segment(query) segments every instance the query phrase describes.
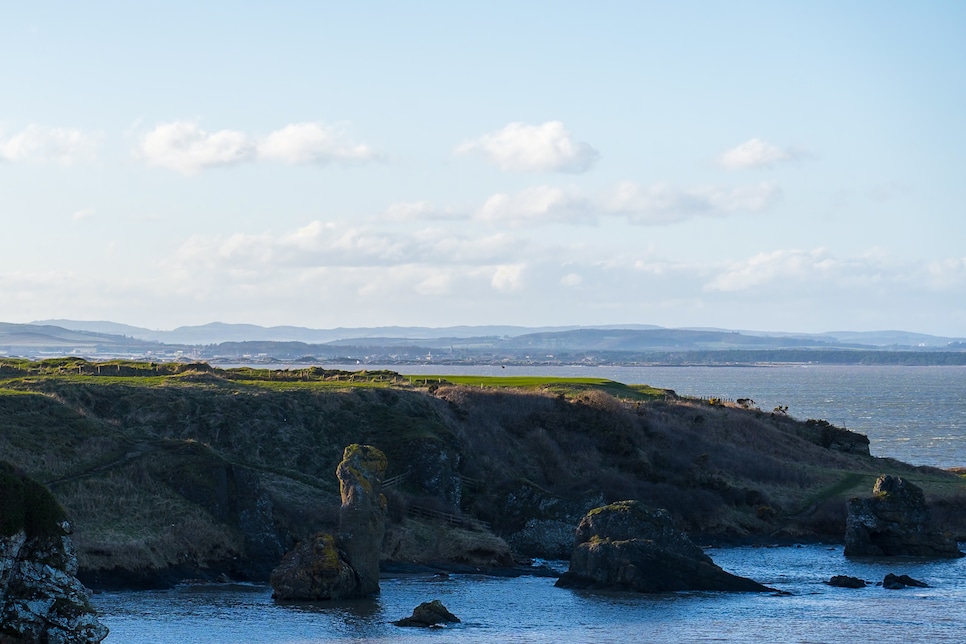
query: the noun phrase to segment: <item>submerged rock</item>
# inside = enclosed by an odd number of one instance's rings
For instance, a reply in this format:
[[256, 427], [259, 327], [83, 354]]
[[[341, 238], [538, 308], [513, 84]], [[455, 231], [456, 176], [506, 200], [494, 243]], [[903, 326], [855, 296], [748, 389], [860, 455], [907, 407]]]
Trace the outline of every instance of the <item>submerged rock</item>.
[[405, 627], [429, 627], [445, 623], [459, 623], [461, 620], [446, 609], [446, 607], [437, 599], [430, 602], [425, 602], [416, 607], [410, 617], [405, 618], [392, 622], [395, 625]]
[[282, 600], [327, 600], [361, 598], [379, 592], [379, 558], [385, 529], [386, 501], [380, 490], [387, 463], [386, 458], [381, 451], [371, 446], [354, 444], [345, 448], [342, 460], [337, 468], [342, 502], [338, 535], [320, 533], [297, 545], [295, 549], [285, 555], [278, 567], [273, 570], [270, 581], [273, 588], [273, 597]]
[[730, 574], [719, 567], [681, 531], [674, 527], [666, 510], [650, 508], [637, 501], [622, 501], [590, 511], [578, 525], [569, 570], [556, 582], [559, 587], [630, 590], [639, 592], [654, 593], [687, 590], [710, 590], [768, 592], [773, 590], [753, 580]]
[[900, 477], [883, 475], [878, 477], [873, 489], [872, 497], [850, 499], [847, 503], [847, 517], [844, 554], [849, 557], [858, 556], [889, 557], [900, 556], [951, 558], [964, 556], [953, 539], [941, 533], [932, 520], [921, 489]]
[[89, 602], [87, 589], [76, 579], [77, 560], [70, 536], [71, 527], [54, 499], [43, 486], [21, 475], [6, 463], [0, 463], [0, 642], [55, 642], [61, 644], [86, 644], [100, 642], [108, 635], [108, 629], [96, 618], [96, 612]]

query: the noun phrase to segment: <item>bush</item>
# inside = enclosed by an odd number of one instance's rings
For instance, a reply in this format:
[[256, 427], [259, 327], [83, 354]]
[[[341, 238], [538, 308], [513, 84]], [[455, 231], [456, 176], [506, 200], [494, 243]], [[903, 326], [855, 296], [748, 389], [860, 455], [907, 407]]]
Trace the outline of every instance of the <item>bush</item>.
[[57, 536], [64, 534], [60, 524], [66, 520], [66, 514], [46, 487], [31, 479], [8, 463], [0, 462], [0, 519], [0, 535], [10, 536], [24, 529], [28, 537]]

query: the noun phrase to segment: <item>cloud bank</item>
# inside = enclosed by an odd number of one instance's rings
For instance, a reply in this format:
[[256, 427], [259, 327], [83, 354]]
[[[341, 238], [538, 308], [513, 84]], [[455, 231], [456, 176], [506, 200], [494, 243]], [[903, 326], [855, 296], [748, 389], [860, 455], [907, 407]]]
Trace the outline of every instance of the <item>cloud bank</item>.
[[196, 175], [204, 168], [237, 164], [259, 160], [265, 160], [291, 164], [359, 163], [376, 159], [377, 155], [369, 146], [352, 142], [341, 128], [320, 123], [305, 123], [291, 124], [260, 139], [236, 130], [205, 131], [194, 121], [175, 121], [161, 124], [143, 136], [136, 154], [148, 165], [166, 168], [187, 175]]
[[775, 205], [781, 197], [781, 191], [777, 184], [770, 182], [736, 186], [712, 185], [688, 188], [676, 187], [666, 183], [644, 185], [629, 181], [619, 184], [599, 195], [589, 197], [576, 188], [544, 185], [533, 186], [514, 193], [498, 193], [491, 195], [477, 208], [438, 208], [428, 201], [404, 202], [391, 205], [383, 214], [383, 219], [394, 222], [472, 220], [492, 224], [506, 224], [512, 226], [530, 226], [556, 224], [596, 225], [606, 218], [623, 217], [631, 224], [649, 226], [674, 224], [698, 217], [720, 217], [763, 212]]
[[18, 133], [7, 136], [0, 135], [0, 160], [13, 163], [30, 162], [53, 162], [65, 165], [94, 159], [101, 138], [99, 134], [88, 133], [78, 129], [58, 127], [47, 127], [31, 124]]

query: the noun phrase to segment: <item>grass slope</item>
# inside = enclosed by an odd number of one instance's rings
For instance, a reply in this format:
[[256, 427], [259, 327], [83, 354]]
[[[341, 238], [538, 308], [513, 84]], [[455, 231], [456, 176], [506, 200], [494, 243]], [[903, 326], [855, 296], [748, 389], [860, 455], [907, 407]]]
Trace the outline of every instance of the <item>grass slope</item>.
[[844, 498], [869, 492], [878, 473], [900, 474], [923, 487], [934, 506], [962, 536], [964, 480], [954, 474], [830, 449], [856, 436], [820, 422], [802, 422], [782, 415], [681, 398], [665, 390], [589, 378], [405, 376], [389, 372], [341, 372], [315, 368], [302, 370], [214, 369], [205, 364], [91, 363], [74, 358], [37, 362], [0, 360], [0, 457], [49, 486], [74, 523], [80, 566], [88, 570], [159, 570], [176, 567], [203, 569], [259, 556], [258, 528], [252, 528], [252, 516], [262, 510], [288, 544], [334, 522], [339, 500], [334, 470], [347, 443], [373, 443], [389, 457], [388, 476], [407, 475], [389, 495], [390, 511], [398, 522], [412, 505], [469, 514], [491, 523], [501, 535], [515, 534], [536, 519], [571, 523], [593, 505], [632, 497], [667, 509], [686, 530], [704, 535], [834, 537], [844, 530]]

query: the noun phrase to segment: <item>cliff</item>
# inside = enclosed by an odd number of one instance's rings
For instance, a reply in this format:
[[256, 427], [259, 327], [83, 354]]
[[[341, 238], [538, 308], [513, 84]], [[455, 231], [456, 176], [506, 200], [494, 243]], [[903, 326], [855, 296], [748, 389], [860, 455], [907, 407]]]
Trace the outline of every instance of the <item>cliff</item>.
[[70, 537], [71, 527], [56, 501], [42, 486], [19, 473], [9, 464], [0, 462], [0, 643], [25, 642], [59, 642], [63, 644], [88, 644], [102, 641], [109, 631], [97, 620], [96, 613], [88, 601], [88, 592], [76, 578], [77, 561]]
[[[805, 422], [779, 414], [677, 397], [672, 392], [599, 380], [530, 379], [526, 382], [492, 379], [466, 385], [379, 372], [220, 370], [204, 365], [93, 364], [61, 359], [21, 368], [0, 368], [0, 455], [47, 484], [72, 519], [81, 578], [94, 585], [163, 586], [185, 578], [265, 580], [283, 553], [320, 531], [337, 532], [341, 492], [332, 473], [342, 459], [344, 446], [358, 442], [379, 448], [389, 461], [385, 473], [389, 520], [383, 558], [507, 562], [502, 540], [482, 538], [493, 531], [522, 555], [569, 558], [574, 528], [588, 510], [613, 501], [633, 498], [666, 511], [687, 534], [699, 539], [843, 539], [846, 498], [871, 488], [880, 472], [900, 476], [919, 485], [944, 528], [962, 535], [963, 480], [949, 473], [870, 457], [867, 438], [820, 421]], [[462, 530], [461, 543], [482, 545], [479, 553], [458, 553], [445, 546], [447, 529]]]

